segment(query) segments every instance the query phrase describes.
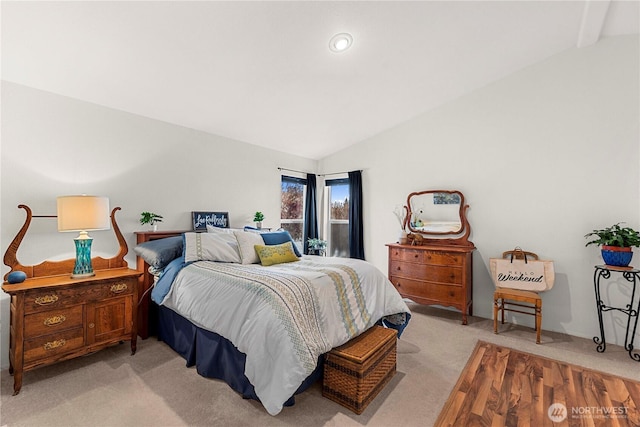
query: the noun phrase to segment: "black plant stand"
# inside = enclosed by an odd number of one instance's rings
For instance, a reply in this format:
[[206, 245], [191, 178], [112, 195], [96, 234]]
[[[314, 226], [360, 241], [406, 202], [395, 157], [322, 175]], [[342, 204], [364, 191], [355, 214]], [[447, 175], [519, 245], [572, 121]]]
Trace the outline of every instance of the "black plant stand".
[[[606, 343], [603, 322], [603, 312], [614, 310], [619, 311], [627, 315], [627, 322], [625, 340], [624, 346], [633, 360], [640, 362], [640, 354], [633, 352], [634, 348], [633, 345], [640, 309], [640, 295], [635, 309], [634, 302], [636, 298], [636, 287], [640, 279], [640, 270], [632, 268], [619, 267], [604, 265], [595, 266], [594, 281], [595, 296], [600, 330], [600, 337], [597, 336], [592, 339], [597, 345], [596, 350], [601, 353], [606, 350]], [[608, 306], [603, 302], [600, 291], [601, 279], [607, 280], [611, 278], [612, 273], [621, 273], [626, 280], [632, 284], [630, 302], [624, 308]], [[633, 318], [633, 328], [631, 328], [632, 320]]]

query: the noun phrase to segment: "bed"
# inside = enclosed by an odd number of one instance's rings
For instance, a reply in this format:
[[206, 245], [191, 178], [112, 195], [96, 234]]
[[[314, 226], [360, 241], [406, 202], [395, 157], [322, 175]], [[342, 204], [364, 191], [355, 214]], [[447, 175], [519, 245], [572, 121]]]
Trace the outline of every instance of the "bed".
[[[210, 230], [205, 233], [185, 233], [179, 236], [154, 241], [155, 249], [148, 250], [152, 242], [135, 247], [136, 253], [147, 261], [156, 279], [150, 298], [159, 306], [157, 336], [185, 358], [188, 366], [195, 366], [200, 375], [223, 380], [244, 397], [260, 401], [270, 415], [276, 415], [286, 406], [293, 405], [295, 394], [303, 391], [322, 375], [322, 355], [367, 330], [375, 324], [396, 328], [400, 335], [412, 316], [407, 306], [383, 273], [364, 260], [300, 255], [287, 232], [257, 233], [240, 230]], [[157, 248], [163, 245], [163, 251], [161, 255]]]

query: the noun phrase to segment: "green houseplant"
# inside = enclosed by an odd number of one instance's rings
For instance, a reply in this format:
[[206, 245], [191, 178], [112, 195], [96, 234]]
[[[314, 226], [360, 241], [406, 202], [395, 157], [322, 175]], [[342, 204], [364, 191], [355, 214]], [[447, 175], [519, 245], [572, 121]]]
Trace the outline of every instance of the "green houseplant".
[[309, 251], [309, 254], [315, 255], [319, 255], [323, 256], [325, 252], [327, 244], [327, 241], [319, 238], [308, 238], [307, 243]]
[[626, 267], [630, 262], [633, 255], [632, 247], [640, 247], [640, 233], [632, 228], [628, 227], [620, 227], [621, 222], [602, 229], [597, 229], [585, 235], [585, 238], [591, 239], [584, 246], [588, 246], [593, 244], [600, 245], [603, 259], [607, 265]]
[[162, 222], [163, 217], [160, 215], [150, 212], [141, 212], [140, 224], [145, 225], [149, 224], [148, 225], [152, 226], [154, 231], [155, 231], [157, 227], [157, 223]]
[[262, 225], [262, 222], [264, 219], [265, 218], [263, 213], [259, 211], [255, 212], [253, 221], [256, 223], [256, 228], [260, 229]]
[[311, 249], [325, 249], [326, 247], [327, 242], [324, 240], [317, 238], [309, 238], [308, 241], [308, 248]]

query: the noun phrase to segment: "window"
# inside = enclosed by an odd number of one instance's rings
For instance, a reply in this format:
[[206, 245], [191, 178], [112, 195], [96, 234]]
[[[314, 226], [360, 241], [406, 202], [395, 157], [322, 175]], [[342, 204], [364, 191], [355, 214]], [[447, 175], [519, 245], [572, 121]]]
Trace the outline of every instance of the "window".
[[281, 220], [280, 227], [288, 231], [291, 235], [298, 249], [302, 252], [304, 247], [303, 242], [303, 225], [305, 208], [304, 204], [305, 200], [306, 183], [306, 179], [292, 177], [286, 176], [282, 176], [281, 185]]
[[349, 257], [349, 182], [348, 178], [340, 179], [327, 180], [325, 184], [328, 204], [327, 221], [327, 255], [332, 256]]

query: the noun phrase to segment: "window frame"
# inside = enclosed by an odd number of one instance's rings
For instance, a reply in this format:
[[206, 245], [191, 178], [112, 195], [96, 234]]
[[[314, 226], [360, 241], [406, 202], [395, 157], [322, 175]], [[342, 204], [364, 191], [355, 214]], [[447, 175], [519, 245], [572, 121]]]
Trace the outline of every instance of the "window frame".
[[[304, 229], [306, 210], [306, 202], [307, 182], [307, 178], [301, 178], [283, 174], [281, 177], [280, 189], [281, 201], [281, 209], [280, 228], [286, 229], [281, 225], [286, 224], [301, 224], [302, 230], [303, 230], [301, 240], [297, 241], [293, 235], [294, 243], [297, 246], [301, 253], [304, 251]], [[299, 184], [303, 186], [302, 199], [302, 219], [282, 219], [282, 192], [284, 183]]]
[[[326, 196], [323, 215], [325, 219], [323, 228], [325, 239], [327, 242], [327, 254], [334, 254], [334, 245], [331, 238], [333, 225], [347, 225], [350, 223], [350, 219], [331, 219], [332, 193], [331, 186], [346, 185], [350, 188], [350, 183], [348, 177], [341, 178], [327, 179], [324, 184]], [[349, 243], [347, 235], [346, 252], [344, 255], [334, 255], [337, 256], [349, 258]], [[350, 197], [348, 194], [348, 201], [350, 202]]]

